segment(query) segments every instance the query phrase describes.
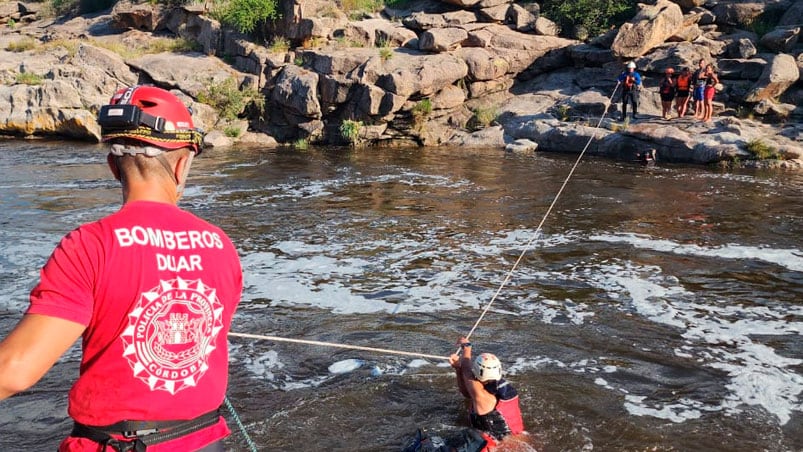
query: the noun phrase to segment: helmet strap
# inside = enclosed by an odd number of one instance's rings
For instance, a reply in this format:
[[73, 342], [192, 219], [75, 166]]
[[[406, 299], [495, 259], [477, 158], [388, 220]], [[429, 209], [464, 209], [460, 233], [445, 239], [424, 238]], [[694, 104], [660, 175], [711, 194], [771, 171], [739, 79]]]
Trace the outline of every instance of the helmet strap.
[[181, 180], [177, 182], [177, 199], [180, 199], [182, 197], [186, 184], [190, 170], [195, 154], [195, 152], [189, 152], [186, 159], [185, 158], [184, 163]]

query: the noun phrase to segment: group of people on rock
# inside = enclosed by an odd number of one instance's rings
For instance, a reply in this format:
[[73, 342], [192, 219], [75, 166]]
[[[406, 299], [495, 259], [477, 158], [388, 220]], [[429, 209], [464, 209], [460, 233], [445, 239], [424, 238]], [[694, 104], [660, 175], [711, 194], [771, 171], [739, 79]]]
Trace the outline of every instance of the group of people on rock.
[[[691, 100], [693, 104], [692, 109], [695, 119], [707, 122], [711, 121], [713, 110], [713, 100], [715, 93], [715, 86], [720, 82], [712, 64], [706, 63], [705, 59], [700, 59], [696, 70], [692, 72], [689, 67], [684, 67], [676, 76], [674, 68], [666, 68], [658, 87], [662, 106], [662, 117], [668, 121], [672, 116], [672, 102], [675, 101], [675, 110], [679, 119], [685, 117]], [[617, 82], [622, 85], [622, 120], [626, 119], [628, 103], [632, 108], [631, 119], [637, 120], [638, 94], [642, 85], [642, 78], [636, 69], [635, 62], [628, 62], [626, 70], [619, 75]]]

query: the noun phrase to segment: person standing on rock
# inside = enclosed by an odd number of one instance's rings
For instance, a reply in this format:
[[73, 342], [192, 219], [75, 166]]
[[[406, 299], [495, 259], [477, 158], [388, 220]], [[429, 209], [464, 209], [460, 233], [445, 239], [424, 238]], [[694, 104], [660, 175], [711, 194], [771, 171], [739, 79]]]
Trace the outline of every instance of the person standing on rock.
[[693, 73], [692, 77], [693, 95], [695, 119], [700, 119], [701, 121], [704, 117], [704, 96], [706, 81], [706, 63], [705, 59], [700, 59], [698, 62], [698, 69]]
[[691, 83], [691, 73], [689, 67], [683, 67], [675, 82], [676, 92], [676, 108], [679, 119], [685, 116], [687, 109], [689, 100]]
[[636, 70], [636, 64], [632, 61], [627, 64], [627, 69], [618, 76], [617, 82], [622, 85], [622, 109], [621, 120], [625, 120], [627, 112], [627, 104], [630, 103], [632, 107], [632, 114], [631, 119], [637, 119], [638, 97], [638, 93], [641, 87], [642, 81], [640, 74]]
[[715, 72], [712, 64], [707, 64], [705, 71], [705, 79], [706, 81], [704, 89], [704, 112], [702, 120], [709, 123], [712, 119], [713, 109], [713, 100], [715, 93], [715, 87], [719, 80]]
[[41, 271], [41, 279], [31, 293], [29, 309], [17, 325], [0, 344], [0, 400], [33, 386], [81, 336], [82, 354], [79, 375], [69, 393], [68, 412], [75, 422], [71, 434], [58, 446], [60, 451], [138, 450], [223, 452], [222, 440], [231, 433], [218, 409], [223, 402], [228, 382], [227, 333], [242, 292], [242, 270], [237, 250], [223, 230], [178, 207], [194, 156], [200, 152], [203, 134], [195, 128], [188, 108], [172, 93], [150, 85], [120, 89], [99, 113], [103, 141], [109, 143], [108, 166], [122, 187], [123, 206], [117, 212], [74, 229], [62, 239]]
[[672, 102], [674, 99], [676, 92], [676, 84], [673, 76], [674, 72], [674, 68], [667, 68], [665, 71], [665, 75], [659, 84], [659, 93], [662, 105], [662, 117], [666, 120], [671, 119]]

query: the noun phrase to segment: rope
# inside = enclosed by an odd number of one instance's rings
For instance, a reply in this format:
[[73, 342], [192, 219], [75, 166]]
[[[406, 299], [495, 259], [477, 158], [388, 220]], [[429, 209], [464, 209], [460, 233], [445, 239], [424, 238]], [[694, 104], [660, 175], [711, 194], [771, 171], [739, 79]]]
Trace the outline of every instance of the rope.
[[241, 333], [229, 332], [229, 336], [257, 339], [271, 340], [275, 341], [296, 343], [312, 345], [325, 346], [348, 349], [368, 351], [391, 354], [429, 358], [448, 361], [450, 357], [441, 356], [412, 352], [399, 351], [381, 348], [377, 348], [351, 345], [346, 344], [308, 340], [284, 338], [275, 336], [260, 335]]
[[236, 412], [227, 395], [224, 399], [225, 405], [226, 405], [234, 420], [244, 437], [246, 442], [248, 445], [251, 452], [258, 452], [257, 446], [253, 440], [252, 440], [240, 418]]
[[567, 184], [574, 173], [586, 151], [595, 137], [597, 132], [606, 114], [620, 83], [618, 81], [609, 99], [605, 109], [597, 125], [594, 129], [594, 132], [585, 146], [582, 150], [571, 169], [537, 227], [512, 267], [489, 302], [483, 310], [474, 325], [466, 336], [468, 340], [476, 329], [502, 290], [510, 280], [513, 273], [542, 230], [543, 225], [553, 209]]

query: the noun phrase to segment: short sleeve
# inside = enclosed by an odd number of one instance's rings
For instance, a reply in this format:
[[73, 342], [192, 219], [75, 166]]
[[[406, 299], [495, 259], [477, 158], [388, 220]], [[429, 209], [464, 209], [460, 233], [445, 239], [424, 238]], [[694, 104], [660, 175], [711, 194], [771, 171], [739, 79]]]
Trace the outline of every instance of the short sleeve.
[[97, 256], [100, 248], [100, 240], [84, 228], [74, 230], [62, 239], [40, 272], [40, 282], [32, 291], [30, 297], [30, 305], [26, 313], [45, 315], [64, 319], [88, 326], [91, 321], [94, 301], [93, 290], [96, 271], [96, 262], [93, 262], [92, 256]]

